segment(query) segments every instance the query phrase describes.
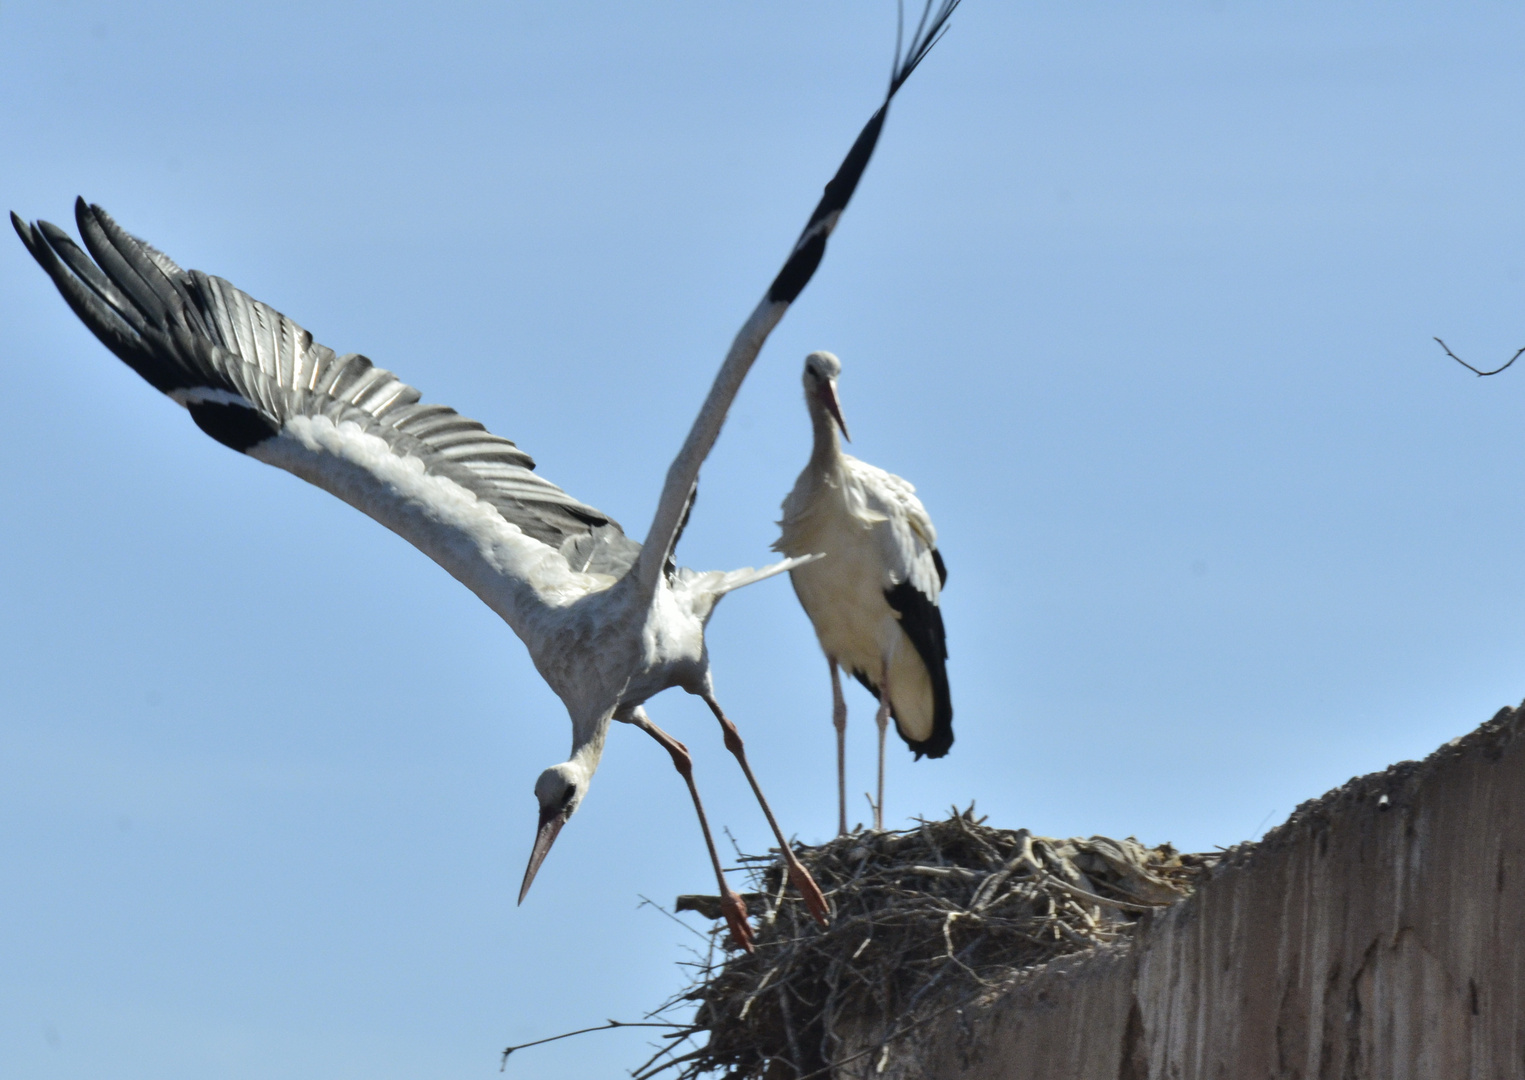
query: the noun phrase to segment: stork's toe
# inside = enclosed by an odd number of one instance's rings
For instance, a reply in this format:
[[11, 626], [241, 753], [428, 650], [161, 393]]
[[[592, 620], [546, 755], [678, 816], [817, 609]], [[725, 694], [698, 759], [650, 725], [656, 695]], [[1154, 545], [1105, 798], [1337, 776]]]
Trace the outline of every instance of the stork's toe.
[[732, 937], [738, 945], [748, 953], [754, 952], [753, 931], [748, 921], [746, 906], [740, 895], [727, 888], [721, 895], [721, 909]]
[[807, 869], [796, 860], [790, 860], [789, 875], [791, 883], [804, 900], [809, 911], [819, 925], [824, 929], [829, 928], [829, 920], [830, 912], [824, 895]]

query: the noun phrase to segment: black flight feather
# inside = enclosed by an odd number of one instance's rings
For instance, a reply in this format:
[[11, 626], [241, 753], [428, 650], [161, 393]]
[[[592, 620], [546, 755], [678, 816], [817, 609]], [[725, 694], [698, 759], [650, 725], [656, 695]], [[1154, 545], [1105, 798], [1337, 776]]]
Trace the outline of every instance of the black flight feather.
[[531, 472], [535, 462], [512, 442], [489, 433], [484, 426], [445, 407], [419, 405], [420, 393], [358, 353], [338, 356], [289, 319], [218, 278], [180, 268], [170, 258], [124, 231], [103, 209], [78, 200], [75, 211], [85, 251], [62, 230], [46, 222], [29, 225], [13, 213], [11, 222], [28, 250], [48, 274], [73, 311], [102, 342], [153, 387], [184, 404], [196, 425], [221, 444], [246, 453], [282, 432], [289, 419], [322, 415], [337, 423], [352, 422], [385, 440], [395, 452], [420, 459], [429, 473], [449, 478], [486, 502], [529, 535], [563, 552], [581, 568], [620, 577], [634, 563], [641, 546], [624, 535], [616, 522]]
[[[933, 690], [933, 730], [927, 739], [919, 741], [907, 737], [897, 724], [896, 729], [916, 757], [940, 758], [946, 755], [954, 742], [951, 697], [946, 669], [947, 652], [945, 631], [939, 605], [908, 580], [883, 591], [886, 601], [899, 617], [901, 628], [914, 646], [928, 673]], [[856, 670], [851, 673], [877, 699], [880, 695], [879, 687], [866, 673]], [[933, 551], [940, 574], [945, 575], [940, 558]], [[898, 720], [891, 702], [891, 716]]]
[[863, 128], [823, 193], [785, 264], [770, 287], [767, 298], [774, 303], [792, 303], [807, 285], [823, 258], [827, 239], [839, 216], [850, 200], [871, 158], [881, 132], [891, 100], [947, 29], [947, 22], [960, 0], [941, 0], [934, 13], [934, 0], [928, 0], [908, 50], [901, 55], [901, 35], [903, 16], [897, 26], [896, 54], [889, 86], [883, 102]]

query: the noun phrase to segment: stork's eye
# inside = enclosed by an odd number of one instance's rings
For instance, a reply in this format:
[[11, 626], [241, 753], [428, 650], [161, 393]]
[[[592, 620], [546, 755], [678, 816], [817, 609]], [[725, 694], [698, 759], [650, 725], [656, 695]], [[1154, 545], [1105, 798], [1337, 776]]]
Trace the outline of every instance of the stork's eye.
[[560, 809], [565, 810], [570, 806], [576, 795], [578, 787], [574, 784], [569, 784], [563, 798]]

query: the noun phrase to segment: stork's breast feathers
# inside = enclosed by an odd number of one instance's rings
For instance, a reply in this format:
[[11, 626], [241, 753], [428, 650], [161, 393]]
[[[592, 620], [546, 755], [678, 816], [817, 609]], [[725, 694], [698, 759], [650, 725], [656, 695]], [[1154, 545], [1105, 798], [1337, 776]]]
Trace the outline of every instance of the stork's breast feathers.
[[[938, 602], [942, 577], [935, 552], [936, 530], [909, 481], [844, 454], [830, 469], [807, 468], [784, 503], [780, 537], [773, 548], [787, 555], [825, 554], [825, 560], [804, 572], [818, 590], [830, 579], [839, 594], [881, 593], [906, 583], [920, 591], [932, 605]], [[798, 588], [802, 581], [799, 571], [794, 575]]]

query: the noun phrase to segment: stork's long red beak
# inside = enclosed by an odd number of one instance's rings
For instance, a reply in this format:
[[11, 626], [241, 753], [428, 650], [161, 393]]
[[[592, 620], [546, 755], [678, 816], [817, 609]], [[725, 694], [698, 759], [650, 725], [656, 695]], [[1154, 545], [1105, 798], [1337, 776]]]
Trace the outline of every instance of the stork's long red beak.
[[561, 811], [542, 807], [534, 844], [522, 883], [517, 903], [522, 904], [540, 867], [567, 819]]
[[836, 381], [832, 379], [825, 382], [822, 386], [820, 394], [823, 403], [839, 427], [845, 439], [851, 443], [851, 439], [847, 426], [843, 417], [836, 391]]

